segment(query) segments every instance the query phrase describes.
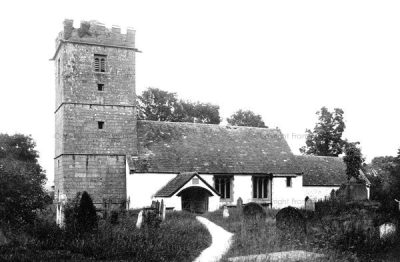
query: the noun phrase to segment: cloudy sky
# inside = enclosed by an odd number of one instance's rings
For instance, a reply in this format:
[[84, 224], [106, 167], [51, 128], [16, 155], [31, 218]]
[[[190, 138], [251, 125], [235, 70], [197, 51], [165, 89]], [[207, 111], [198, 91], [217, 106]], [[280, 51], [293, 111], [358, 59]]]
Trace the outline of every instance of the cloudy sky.
[[1, 51], [0, 133], [16, 133], [31, 134], [37, 143], [42, 166], [46, 169], [50, 185], [53, 179], [55, 93], [54, 88], [54, 63], [48, 60], [54, 53], [54, 42], [65, 18], [73, 19], [77, 28], [81, 20], [97, 20], [108, 26], [121, 25], [123, 33], [128, 26], [136, 29], [137, 47], [143, 52], [137, 55], [137, 94], [151, 86], [177, 93], [180, 98], [219, 104], [221, 117], [226, 118], [238, 109], [249, 109], [261, 115], [268, 126], [280, 128], [286, 136], [293, 152], [298, 154], [298, 148], [304, 144], [304, 130], [313, 127], [316, 121], [315, 112], [324, 105], [331, 109], [338, 107], [344, 109], [346, 124], [345, 137], [352, 141], [361, 141], [362, 150], [368, 160], [381, 155], [394, 155], [400, 147], [400, 129], [398, 97], [400, 82], [400, 1], [298, 1], [232, 1], [115, 1], [14, 1], [3, 2], [0, 9], [1, 35], [0, 47]]

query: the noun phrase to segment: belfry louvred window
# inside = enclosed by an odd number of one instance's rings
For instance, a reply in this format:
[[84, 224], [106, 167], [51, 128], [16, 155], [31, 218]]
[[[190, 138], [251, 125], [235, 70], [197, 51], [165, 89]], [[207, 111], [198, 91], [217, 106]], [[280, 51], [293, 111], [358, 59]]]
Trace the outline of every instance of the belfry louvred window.
[[106, 56], [104, 55], [94, 55], [94, 71], [97, 72], [105, 72], [106, 70]]

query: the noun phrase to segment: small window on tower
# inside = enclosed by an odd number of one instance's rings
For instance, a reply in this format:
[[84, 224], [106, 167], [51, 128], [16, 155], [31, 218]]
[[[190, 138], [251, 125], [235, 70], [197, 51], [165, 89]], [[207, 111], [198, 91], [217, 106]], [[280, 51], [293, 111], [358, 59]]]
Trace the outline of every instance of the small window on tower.
[[103, 121], [99, 121], [98, 124], [98, 129], [103, 129], [104, 127], [104, 122]]
[[102, 84], [98, 83], [98, 85], [97, 83], [98, 91], [104, 91], [104, 84]]
[[106, 57], [105, 55], [101, 55], [95, 54], [94, 57], [94, 71], [97, 72], [106, 72]]
[[292, 178], [291, 177], [287, 177], [286, 180], [286, 186], [288, 187], [292, 187]]

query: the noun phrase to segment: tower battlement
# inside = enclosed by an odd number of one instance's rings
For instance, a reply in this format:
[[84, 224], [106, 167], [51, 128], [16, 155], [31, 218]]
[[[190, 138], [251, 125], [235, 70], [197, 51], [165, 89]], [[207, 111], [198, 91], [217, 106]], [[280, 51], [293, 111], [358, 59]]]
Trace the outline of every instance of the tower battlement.
[[81, 21], [79, 28], [74, 28], [73, 24], [73, 20], [69, 19], [65, 19], [63, 23], [64, 26], [63, 31], [60, 32], [56, 40], [56, 47], [63, 41], [77, 42], [82, 43], [103, 45], [123, 47], [134, 48], [135, 44], [135, 30], [131, 28], [127, 28], [126, 34], [121, 33], [121, 27], [112, 25], [112, 28], [106, 28], [105, 25], [97, 21]]

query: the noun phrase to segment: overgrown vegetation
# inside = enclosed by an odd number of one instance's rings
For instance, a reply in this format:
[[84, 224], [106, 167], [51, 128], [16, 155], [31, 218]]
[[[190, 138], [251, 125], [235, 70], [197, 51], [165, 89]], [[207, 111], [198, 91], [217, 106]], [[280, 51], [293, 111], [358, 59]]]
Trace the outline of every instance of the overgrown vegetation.
[[6, 232], [12, 242], [0, 248], [0, 260], [26, 261], [39, 260], [88, 260], [92, 259], [101, 260], [157, 261], [192, 261], [199, 255], [201, 251], [209, 246], [211, 242], [211, 237], [206, 229], [195, 219], [194, 215], [183, 212], [177, 212], [167, 213], [166, 220], [160, 224], [159, 228], [144, 227], [140, 230], [136, 228], [136, 214], [127, 212], [119, 214], [119, 224], [113, 225], [108, 221], [100, 220], [98, 230], [89, 234], [80, 235], [80, 237], [74, 236], [56, 226], [54, 222], [38, 221], [30, 231], [26, 228], [17, 232]]
[[[317, 203], [319, 211], [313, 213], [301, 211], [306, 218], [307, 232], [291, 230], [287, 231], [281, 230], [276, 227], [275, 217], [278, 211], [267, 209], [267, 218], [246, 220], [239, 209], [230, 209], [230, 216], [226, 220], [222, 216], [222, 211], [208, 213], [206, 217], [231, 232], [235, 234], [232, 246], [222, 261], [228, 261], [229, 257], [241, 256], [293, 250], [304, 250], [324, 254], [325, 258], [316, 261], [379, 261], [383, 258], [388, 258], [385, 253], [393, 249], [393, 242], [381, 241], [376, 227], [384, 222], [393, 221], [380, 211], [373, 208], [369, 211], [366, 203], [355, 203], [347, 206], [343, 202], [324, 201]], [[369, 232], [367, 226], [373, 226]]]
[[78, 236], [96, 231], [98, 227], [98, 222], [95, 205], [94, 207], [91, 197], [85, 190], [81, 195], [80, 191], [72, 201], [68, 202], [65, 208], [65, 228], [66, 232], [73, 236]]

